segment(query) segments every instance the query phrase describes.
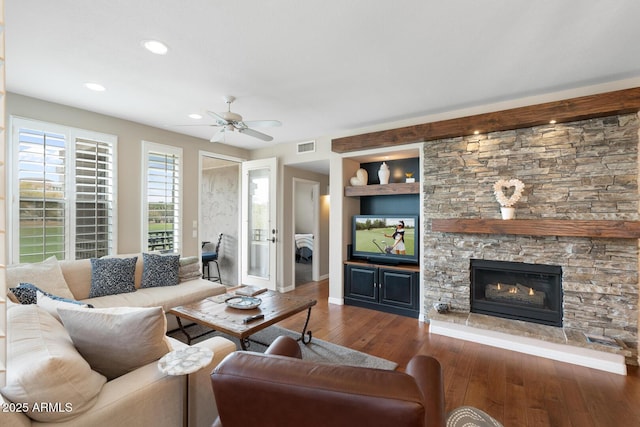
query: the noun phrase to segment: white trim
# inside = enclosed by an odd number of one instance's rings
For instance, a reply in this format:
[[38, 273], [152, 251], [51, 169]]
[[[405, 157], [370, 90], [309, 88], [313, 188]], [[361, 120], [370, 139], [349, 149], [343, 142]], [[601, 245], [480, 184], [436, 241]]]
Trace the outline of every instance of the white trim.
[[343, 298], [339, 298], [329, 297], [328, 299], [328, 303], [331, 304], [340, 305], [344, 305], [344, 300]]
[[608, 372], [623, 375], [627, 375], [627, 370], [624, 356], [617, 354], [563, 344], [549, 342], [527, 337], [514, 335], [472, 327], [455, 323], [431, 319], [429, 330], [432, 334], [441, 335], [473, 342], [545, 358]]

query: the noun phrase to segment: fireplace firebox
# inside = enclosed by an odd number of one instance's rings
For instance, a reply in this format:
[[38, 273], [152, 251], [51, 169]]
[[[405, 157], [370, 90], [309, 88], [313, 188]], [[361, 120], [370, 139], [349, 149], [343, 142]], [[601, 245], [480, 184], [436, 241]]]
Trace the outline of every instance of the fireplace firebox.
[[562, 289], [562, 271], [561, 266], [485, 260], [471, 259], [470, 263], [471, 295], [471, 312], [511, 319], [521, 320], [541, 324], [562, 327], [563, 294]]

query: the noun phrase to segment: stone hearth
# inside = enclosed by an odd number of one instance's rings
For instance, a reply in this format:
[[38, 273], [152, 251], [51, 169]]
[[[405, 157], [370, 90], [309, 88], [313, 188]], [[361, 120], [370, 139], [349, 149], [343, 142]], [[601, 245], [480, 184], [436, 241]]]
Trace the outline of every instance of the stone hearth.
[[[499, 179], [519, 178], [525, 185], [523, 196], [515, 207], [518, 219], [639, 220], [638, 167], [638, 136], [640, 121], [636, 114], [632, 114], [466, 137], [445, 139], [425, 143], [424, 208], [425, 227], [424, 268], [425, 311], [436, 323], [447, 322], [456, 325], [472, 323], [474, 329], [517, 335], [526, 334], [535, 339], [549, 341], [547, 328], [551, 328], [568, 346], [584, 347], [584, 333], [616, 338], [628, 346], [622, 352], [629, 363], [637, 363], [638, 332], [639, 256], [637, 239], [445, 233], [431, 231], [430, 218], [500, 218], [499, 208], [492, 191], [492, 185]], [[563, 273], [563, 328], [538, 325], [531, 327], [512, 320], [478, 321], [470, 313], [470, 291], [469, 262], [470, 258], [530, 263], [560, 265]], [[429, 310], [436, 301], [449, 302], [452, 312], [441, 317]]]

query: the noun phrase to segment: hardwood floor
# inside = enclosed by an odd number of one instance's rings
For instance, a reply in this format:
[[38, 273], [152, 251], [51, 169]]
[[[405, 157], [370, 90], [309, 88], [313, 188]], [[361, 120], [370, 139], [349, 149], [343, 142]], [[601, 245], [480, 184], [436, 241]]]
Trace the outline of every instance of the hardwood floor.
[[[414, 354], [428, 354], [437, 358], [443, 366], [445, 382], [445, 398], [448, 411], [462, 405], [476, 406], [502, 422], [505, 427], [533, 426], [574, 427], [604, 427], [615, 426], [640, 427], [640, 372], [637, 367], [629, 367], [628, 376], [622, 376], [437, 335], [430, 335], [428, 325], [414, 319], [351, 306], [328, 304], [328, 280], [300, 285], [292, 293], [317, 298], [318, 304], [313, 308], [309, 326], [315, 337], [397, 362], [401, 371]], [[302, 313], [280, 323], [284, 327], [295, 330], [301, 329], [306, 313]]]

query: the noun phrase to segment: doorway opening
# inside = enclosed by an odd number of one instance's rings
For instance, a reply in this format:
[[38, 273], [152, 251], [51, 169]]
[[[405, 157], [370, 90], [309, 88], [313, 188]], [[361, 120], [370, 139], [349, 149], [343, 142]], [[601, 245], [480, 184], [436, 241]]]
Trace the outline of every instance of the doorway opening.
[[318, 237], [319, 233], [319, 205], [320, 183], [316, 181], [305, 180], [298, 178], [294, 178], [293, 183], [293, 211], [292, 216], [294, 220], [293, 228], [294, 232], [294, 268], [295, 286], [312, 281], [319, 281], [319, 258], [316, 251]]
[[215, 154], [200, 152], [199, 221], [193, 224], [194, 237], [198, 237], [202, 251], [213, 250], [220, 234], [223, 235], [220, 245], [217, 262], [220, 270], [221, 282], [226, 285], [235, 285], [240, 283], [240, 267], [238, 261], [240, 234], [240, 179], [241, 161], [233, 159], [220, 157]]

